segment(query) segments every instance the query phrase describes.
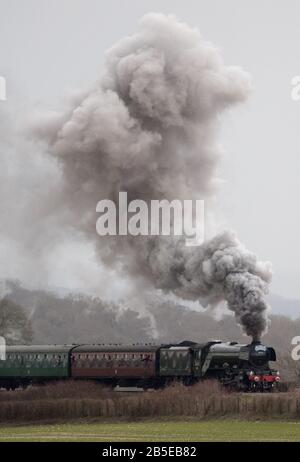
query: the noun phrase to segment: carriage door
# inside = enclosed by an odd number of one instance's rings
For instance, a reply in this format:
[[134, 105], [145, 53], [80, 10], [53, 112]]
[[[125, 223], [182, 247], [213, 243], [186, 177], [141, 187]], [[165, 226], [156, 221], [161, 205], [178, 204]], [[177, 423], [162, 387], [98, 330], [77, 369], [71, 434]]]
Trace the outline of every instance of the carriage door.
[[202, 356], [201, 352], [202, 353], [201, 349], [196, 349], [192, 352], [194, 352], [194, 375], [197, 376], [201, 376], [202, 364], [201, 362]]

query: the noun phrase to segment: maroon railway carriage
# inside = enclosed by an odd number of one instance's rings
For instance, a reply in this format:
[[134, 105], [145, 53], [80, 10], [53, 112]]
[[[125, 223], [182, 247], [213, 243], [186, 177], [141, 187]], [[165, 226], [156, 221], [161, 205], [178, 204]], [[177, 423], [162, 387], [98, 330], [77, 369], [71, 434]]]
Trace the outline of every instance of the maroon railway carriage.
[[95, 379], [103, 382], [118, 383], [124, 383], [124, 385], [155, 379], [156, 375], [158, 346], [144, 345], [139, 346], [137, 345], [124, 346], [114, 345], [82, 345], [74, 348], [71, 355], [71, 376], [75, 378]]

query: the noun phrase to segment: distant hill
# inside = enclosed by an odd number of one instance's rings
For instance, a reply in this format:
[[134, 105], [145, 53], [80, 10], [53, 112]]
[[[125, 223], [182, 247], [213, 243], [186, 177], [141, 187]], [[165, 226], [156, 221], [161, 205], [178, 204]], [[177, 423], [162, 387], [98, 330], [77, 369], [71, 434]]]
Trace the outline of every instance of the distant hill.
[[[50, 290], [29, 289], [22, 286], [20, 282], [11, 280], [1, 281], [0, 282], [0, 298], [1, 298], [7, 295], [15, 302], [30, 310], [30, 311], [34, 310], [39, 300], [47, 293], [55, 295], [57, 298], [62, 299], [71, 293], [66, 289], [62, 288]], [[294, 319], [300, 317], [300, 299], [291, 299], [275, 294], [269, 294], [267, 299], [271, 306], [272, 310], [272, 314], [278, 314], [290, 317]]]

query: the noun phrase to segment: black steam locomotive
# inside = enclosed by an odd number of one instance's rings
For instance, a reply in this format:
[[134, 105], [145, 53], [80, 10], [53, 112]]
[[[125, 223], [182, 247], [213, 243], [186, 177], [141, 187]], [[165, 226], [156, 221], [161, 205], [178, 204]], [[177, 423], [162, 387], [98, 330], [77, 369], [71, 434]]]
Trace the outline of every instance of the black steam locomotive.
[[258, 342], [254, 342], [248, 345], [231, 342], [211, 341], [202, 344], [189, 341], [185, 341], [178, 344], [152, 345], [69, 345], [13, 346], [7, 347], [5, 358], [0, 359], [0, 386], [9, 389], [14, 389], [19, 386], [25, 387], [29, 384], [36, 383], [43, 383], [53, 380], [65, 380], [69, 378], [85, 380], [92, 380], [111, 385], [132, 386], [138, 386], [146, 388], [163, 386], [174, 381], [180, 381], [187, 386], [208, 378], [217, 379], [226, 386], [243, 391], [272, 391], [280, 380], [279, 373], [270, 368], [269, 361], [276, 361], [276, 355], [274, 349]]
[[205, 376], [219, 379], [223, 384], [235, 389], [242, 391], [271, 391], [277, 388], [280, 381], [280, 373], [270, 367], [269, 361], [276, 361], [276, 355], [275, 351], [272, 347], [268, 347], [257, 341], [247, 345], [234, 342], [223, 343], [221, 342], [215, 342], [211, 344], [203, 365], [202, 372]]

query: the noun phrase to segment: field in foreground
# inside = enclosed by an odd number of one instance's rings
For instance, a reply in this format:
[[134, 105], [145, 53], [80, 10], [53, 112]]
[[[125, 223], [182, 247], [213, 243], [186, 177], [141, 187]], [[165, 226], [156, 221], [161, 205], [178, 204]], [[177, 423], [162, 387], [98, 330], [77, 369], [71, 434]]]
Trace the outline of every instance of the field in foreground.
[[199, 422], [195, 421], [147, 422], [132, 423], [70, 424], [8, 427], [0, 427], [0, 442], [21, 442], [25, 441], [36, 442], [62, 441], [67, 442], [75, 441], [102, 442], [138, 441], [147, 442], [178, 442], [189, 441], [193, 442], [256, 441], [260, 442], [267, 441], [300, 441], [300, 422], [269, 422], [263, 421], [257, 422], [235, 421], [224, 420], [222, 421], [205, 421]]

